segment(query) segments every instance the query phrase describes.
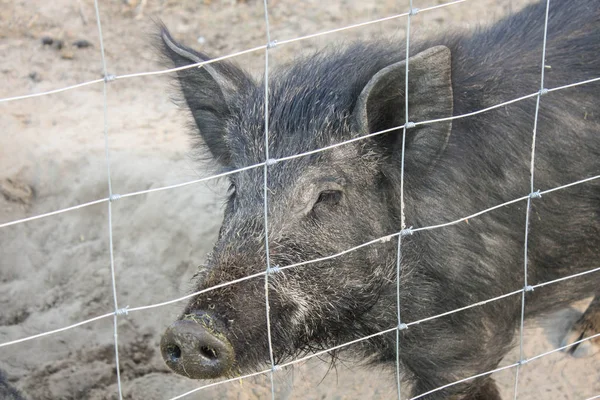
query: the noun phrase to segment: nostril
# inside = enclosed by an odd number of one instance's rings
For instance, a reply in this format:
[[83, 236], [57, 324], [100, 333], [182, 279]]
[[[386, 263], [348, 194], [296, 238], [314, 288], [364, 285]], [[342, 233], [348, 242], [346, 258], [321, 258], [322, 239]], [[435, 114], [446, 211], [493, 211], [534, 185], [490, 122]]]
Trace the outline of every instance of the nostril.
[[171, 344], [166, 346], [166, 353], [169, 358], [171, 362], [177, 362], [181, 357], [181, 351], [180, 347], [174, 344]]
[[206, 346], [201, 346], [200, 349], [200, 354], [204, 357], [212, 361], [217, 360], [218, 358], [218, 352], [213, 348]]

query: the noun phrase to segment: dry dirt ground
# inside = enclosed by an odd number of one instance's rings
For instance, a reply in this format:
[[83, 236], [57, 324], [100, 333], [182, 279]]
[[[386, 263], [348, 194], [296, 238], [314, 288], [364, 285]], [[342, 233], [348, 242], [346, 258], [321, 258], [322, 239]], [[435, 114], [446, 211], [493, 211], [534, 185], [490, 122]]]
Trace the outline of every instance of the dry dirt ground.
[[[62, 214], [0, 229], [0, 343], [72, 324], [111, 311], [113, 305], [109, 259], [107, 207], [105, 203]], [[58, 94], [0, 104], [0, 223], [107, 197], [106, 165], [104, 153], [102, 84], [96, 84]], [[221, 183], [207, 183], [123, 199], [113, 203], [114, 254], [119, 304], [133, 307], [160, 302], [186, 294], [191, 288], [190, 278], [211, 247], [219, 225], [224, 191]], [[40, 92], [102, 77], [103, 68], [92, 0], [0, 0], [0, 97]], [[176, 38], [214, 55], [223, 55], [266, 43], [262, 2], [255, 0], [173, 1], [106, 0], [99, 2], [109, 74], [121, 74], [161, 69], [151, 42], [155, 17], [164, 20]], [[185, 115], [171, 101], [170, 75], [112, 81], [108, 88], [108, 128], [114, 193], [124, 193], [172, 184], [209, 175], [209, 170], [189, 157]], [[31, 399], [113, 399], [117, 397], [112, 317], [56, 334], [0, 349], [0, 365], [13, 383]], [[161, 333], [180, 311], [183, 303], [120, 316], [118, 325], [121, 374], [125, 399], [168, 399], [204, 384], [172, 374], [163, 364], [158, 347]], [[278, 398], [305, 399], [383, 399], [395, 397], [393, 376], [383, 371], [361, 368], [348, 360], [327, 374], [327, 365], [316, 360], [276, 374]], [[271, 37], [282, 40], [404, 12], [407, 2], [384, 0], [297, 1], [271, 0], [270, 5]], [[519, 399], [581, 399], [600, 394], [600, 356], [576, 359], [559, 352], [523, 366]], [[474, 0], [418, 15], [413, 19], [414, 35], [471, 27], [481, 22], [488, 22], [523, 6], [527, 1]], [[275, 47], [270, 55], [274, 66], [330, 43], [380, 35], [404, 36], [405, 18]], [[556, 348], [569, 323], [580, 314], [574, 307], [539, 324], [529, 323], [525, 338], [525, 354], [530, 356]], [[265, 376], [210, 388], [186, 398], [243, 399], [267, 398], [269, 391]], [[235, 60], [258, 74], [262, 73], [264, 52], [254, 52]], [[514, 371], [510, 370], [495, 374], [505, 396], [511, 396]], [[416, 8], [438, 4], [436, 0], [415, 0]], [[518, 353], [512, 352], [504, 363], [515, 362]], [[44, 36], [54, 39], [52, 45], [41, 44]], [[88, 41], [89, 47], [73, 45], [74, 41]]]

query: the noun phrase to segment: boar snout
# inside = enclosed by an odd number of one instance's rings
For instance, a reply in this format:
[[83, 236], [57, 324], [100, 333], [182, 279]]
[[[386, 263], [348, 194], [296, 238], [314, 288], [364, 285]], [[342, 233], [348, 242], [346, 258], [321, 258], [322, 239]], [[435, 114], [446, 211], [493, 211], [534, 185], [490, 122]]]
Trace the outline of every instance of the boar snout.
[[167, 365], [175, 372], [193, 379], [211, 379], [230, 374], [235, 360], [233, 347], [224, 335], [216, 326], [215, 321], [210, 314], [202, 313], [197, 313], [185, 316], [171, 325], [163, 335], [160, 346], [162, 355]]

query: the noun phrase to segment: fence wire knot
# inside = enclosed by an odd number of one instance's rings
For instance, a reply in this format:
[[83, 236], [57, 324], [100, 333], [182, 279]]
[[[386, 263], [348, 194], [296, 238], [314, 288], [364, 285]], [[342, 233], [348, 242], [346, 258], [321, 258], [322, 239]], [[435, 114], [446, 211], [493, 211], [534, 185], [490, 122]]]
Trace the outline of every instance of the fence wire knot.
[[273, 275], [274, 274], [282, 272], [280, 266], [276, 264], [277, 265], [271, 266], [270, 265], [267, 269], [267, 274]]
[[406, 122], [405, 124], [405, 128], [408, 129], [414, 128], [417, 125], [413, 122]]
[[112, 74], [106, 74], [104, 78], [104, 82], [107, 83], [116, 80], [116, 75]]
[[418, 8], [411, 8], [413, 9], [409, 10], [409, 16], [413, 16], [419, 13], [420, 9]]
[[405, 236], [412, 235], [413, 233], [413, 228], [411, 225], [411, 227], [401, 230], [400, 234], [401, 236]]
[[266, 47], [268, 48], [266, 49], [270, 49], [273, 48], [277, 46], [278, 42], [277, 40], [272, 40], [274, 41], [269, 42]]
[[405, 323], [399, 323], [398, 326], [398, 330], [403, 330], [408, 329], [408, 325]]
[[120, 194], [112, 194], [111, 196], [110, 194], [109, 201], [112, 201], [110, 202], [118, 200], [122, 197]]
[[526, 359], [522, 359], [520, 360], [516, 363], [520, 366], [521, 366], [527, 363], [529, 361]]
[[265, 161], [265, 163], [268, 167], [269, 166], [276, 164], [278, 161], [279, 160], [272, 158], [270, 158]]
[[549, 89], [545, 88], [542, 88], [539, 93], [540, 95], [544, 95], [549, 93]]
[[281, 366], [277, 365], [273, 365], [271, 371], [272, 369], [272, 372], [280, 371], [282, 369]]
[[119, 309], [118, 308], [115, 312], [115, 314], [119, 316], [124, 315], [128, 315], [129, 309], [128, 311], [129, 305], [126, 306], [126, 307]]
[[524, 288], [525, 292], [532, 292], [534, 291], [534, 287], [530, 285], [526, 285]]
[[534, 198], [541, 198], [542, 196], [540, 190], [538, 190], [529, 194], [529, 197], [533, 199]]

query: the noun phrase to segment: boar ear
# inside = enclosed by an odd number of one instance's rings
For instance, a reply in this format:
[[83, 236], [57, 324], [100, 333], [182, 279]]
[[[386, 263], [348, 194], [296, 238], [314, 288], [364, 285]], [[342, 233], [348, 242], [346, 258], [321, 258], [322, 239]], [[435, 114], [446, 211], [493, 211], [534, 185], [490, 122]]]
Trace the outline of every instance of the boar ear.
[[[178, 79], [183, 95], [203, 139], [213, 157], [219, 162], [225, 165], [230, 164], [230, 152], [225, 135], [225, 126], [227, 118], [231, 115], [231, 101], [234, 95], [251, 85], [251, 79], [241, 70], [232, 64], [222, 61], [204, 65], [200, 68], [194, 67], [177, 71]], [[160, 35], [163, 54], [177, 67], [198, 63], [210, 60], [208, 56], [181, 45], [173, 40], [167, 29], [162, 25]]]
[[[416, 122], [452, 116], [453, 108], [453, 97], [451, 81], [451, 52], [446, 46], [436, 46], [415, 55], [409, 58], [408, 101], [409, 121]], [[367, 134], [403, 125], [405, 121], [405, 77], [406, 61], [402, 61], [384, 68], [374, 75], [361, 92], [353, 113], [359, 134]], [[407, 130], [406, 137], [406, 150], [409, 162], [429, 166], [434, 163], [447, 144], [451, 130], [451, 120], [418, 126]], [[401, 152], [402, 129], [374, 137], [392, 152]]]

